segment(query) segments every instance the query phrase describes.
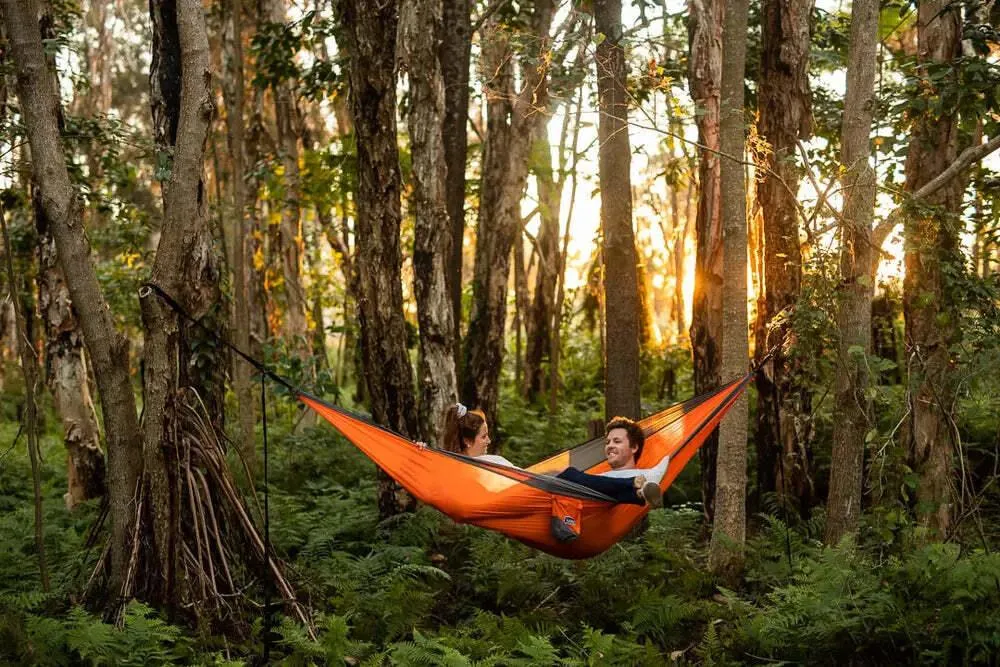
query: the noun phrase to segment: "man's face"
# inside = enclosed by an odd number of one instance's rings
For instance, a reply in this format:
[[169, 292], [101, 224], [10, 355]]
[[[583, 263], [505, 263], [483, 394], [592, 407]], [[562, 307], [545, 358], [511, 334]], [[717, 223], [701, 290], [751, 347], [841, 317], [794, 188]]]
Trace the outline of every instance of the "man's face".
[[638, 448], [630, 443], [627, 432], [624, 428], [614, 428], [609, 431], [607, 435], [605, 451], [606, 458], [612, 469], [626, 469], [635, 467], [635, 454]]

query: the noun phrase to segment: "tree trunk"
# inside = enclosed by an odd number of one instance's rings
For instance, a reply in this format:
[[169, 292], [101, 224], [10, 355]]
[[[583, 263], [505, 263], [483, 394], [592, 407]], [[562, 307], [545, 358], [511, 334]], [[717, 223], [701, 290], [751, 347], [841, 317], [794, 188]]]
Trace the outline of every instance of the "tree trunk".
[[2, 239], [9, 299], [13, 305], [16, 337], [24, 381], [23, 426], [25, 430], [31, 470], [33, 493], [34, 525], [35, 548], [37, 553], [40, 579], [43, 593], [49, 594], [51, 587], [45, 550], [43, 508], [40, 471], [41, 455], [39, 444], [39, 431], [37, 393], [39, 370], [34, 338], [30, 324], [33, 317], [33, 309], [22, 308], [23, 301], [19, 295], [21, 288], [30, 288], [25, 281], [20, 281], [15, 277], [14, 262], [4, 208], [0, 205], [0, 232]]
[[[690, 15], [688, 28], [691, 53], [689, 63], [689, 85], [692, 98], [698, 111], [697, 117], [699, 149], [699, 194], [695, 229], [696, 239], [696, 262], [691, 327], [690, 334], [693, 359], [695, 393], [700, 394], [713, 390], [721, 384], [722, 294], [723, 276], [719, 178], [720, 174], [719, 141], [719, 100], [722, 70], [722, 29], [725, 4], [720, 0], [689, 0]], [[718, 431], [714, 431], [699, 451], [702, 480], [702, 495], [706, 519], [711, 522], [714, 517]]]
[[[672, 261], [674, 276], [674, 289], [670, 297], [668, 309], [671, 318], [675, 324], [678, 339], [686, 326], [684, 322], [685, 318], [682, 282], [683, 272], [684, 244], [687, 228], [681, 223], [682, 215], [680, 208], [680, 179], [675, 170], [665, 172], [664, 180], [669, 193], [669, 201], [670, 213], [668, 226], [666, 215], [659, 216], [659, 226], [669, 253]], [[677, 141], [671, 140], [669, 147], [669, 160], [672, 165], [677, 164], [686, 157], [683, 150], [681, 156], [675, 154]], [[668, 111], [671, 131], [682, 136], [683, 128], [672, 112]], [[676, 342], [677, 338], [671, 337], [671, 341]]]
[[[109, 64], [115, 62], [117, 45], [109, 28], [109, 3], [103, 0], [85, 0], [80, 6], [87, 38], [79, 44], [82, 66], [86, 68], [87, 86], [82, 90], [75, 90], [69, 111], [72, 115], [88, 118], [109, 113], [112, 104], [114, 68]], [[101, 178], [104, 171], [99, 158], [100, 141], [86, 141], [80, 147], [87, 166], [88, 177], [94, 182]], [[105, 223], [106, 216], [98, 212], [96, 206], [84, 210], [84, 222], [91, 229]], [[43, 40], [55, 38], [54, 34], [43, 34]], [[55, 54], [49, 54], [49, 60], [54, 61]], [[55, 3], [46, 3], [50, 8]], [[48, 26], [53, 24], [49, 19]], [[49, 33], [53, 30], [44, 30]]]
[[[720, 138], [721, 151], [725, 156], [721, 164], [720, 185], [722, 207], [724, 258], [727, 271], [723, 292], [724, 323], [721, 372], [724, 378], [734, 378], [746, 372], [749, 359], [747, 332], [747, 244], [745, 175], [743, 165], [738, 161], [745, 151], [744, 90], [748, 0], [731, 0], [727, 4], [723, 37], [723, 63], [721, 93]], [[720, 430], [716, 490], [716, 513], [709, 553], [709, 566], [712, 571], [731, 581], [738, 577], [743, 567], [746, 524], [746, 493], [747, 479], [746, 462], [748, 406], [744, 392], [721, 422]]]
[[524, 251], [523, 226], [514, 241], [513, 248], [514, 265], [512, 271], [512, 278], [515, 290], [513, 321], [515, 337], [515, 388], [521, 396], [526, 395], [526, 389], [524, 370], [524, 340], [531, 338], [527, 320], [529, 299], [527, 274], [529, 270], [525, 268]]
[[675, 277], [674, 292], [674, 318], [678, 339], [683, 339], [684, 333], [687, 329], [685, 295], [684, 291], [685, 279], [686, 242], [690, 234], [691, 227], [696, 217], [696, 210], [692, 211], [697, 205], [693, 202], [695, 189], [693, 167], [686, 190], [687, 204], [685, 208], [684, 223], [680, 228], [674, 230], [673, 257], [673, 265]]
[[[58, 264], [57, 252], [38, 188], [30, 183], [38, 252], [38, 306], [45, 338], [45, 380], [53, 395], [55, 406], [63, 426], [64, 442], [67, 452], [67, 469], [68, 487], [64, 499], [69, 510], [85, 500], [103, 495], [105, 491], [105, 460], [101, 447], [95, 407], [91, 399], [83, 336], [73, 310], [70, 296]], [[43, 41], [55, 38], [53, 19], [48, 7], [44, 5], [40, 23]], [[88, 21], [94, 22], [100, 40], [104, 39], [104, 11], [88, 12]], [[46, 54], [46, 63], [54, 78], [57, 72], [54, 54]], [[93, 154], [87, 154], [90, 169], [99, 169]], [[61, 128], [65, 123], [60, 108], [56, 115]], [[93, 115], [94, 104], [89, 103], [86, 112]], [[99, 87], [101, 81], [97, 81], [92, 92]], [[30, 330], [34, 318], [28, 317]]]
[[16, 340], [13, 304], [7, 301], [0, 300], [0, 392], [5, 389], [7, 381], [6, 371], [8, 366], [13, 360], [16, 355]]
[[[151, 107], [157, 148], [169, 165], [169, 179], [163, 183], [163, 225], [150, 280], [168, 293], [195, 317], [202, 317], [218, 299], [218, 268], [205, 215], [205, 192], [202, 178], [205, 144], [214, 107], [210, 79], [208, 38], [201, 3], [197, 0], [179, 0], [151, 5], [153, 49], [150, 71]], [[187, 526], [185, 481], [178, 471], [192, 442], [200, 440], [201, 434], [189, 431], [192, 425], [182, 418], [182, 393], [185, 387], [194, 386], [211, 416], [220, 408], [211, 379], [199, 376], [186, 336], [199, 337], [202, 332], [184, 322], [155, 295], [146, 294], [141, 303], [144, 332], [144, 448], [143, 503], [147, 508], [141, 533], [150, 537], [139, 552], [134, 591], [141, 597], [175, 610], [187, 598], [193, 582], [186, 580], [182, 534]]]
[[108, 496], [112, 529], [110, 549], [110, 591], [119, 590], [124, 580], [134, 519], [134, 495], [141, 465], [138, 417], [129, 375], [128, 342], [114, 327], [111, 314], [99, 284], [82, 224], [83, 205], [69, 179], [58, 123], [59, 101], [55, 93], [55, 84], [47, 67], [37, 20], [38, 8], [32, 0], [2, 0], [3, 16], [17, 72], [17, 91], [32, 153], [32, 175], [40, 190], [41, 203], [49, 222], [72, 301], [76, 307], [93, 366], [101, 403], [108, 450]]
[[845, 198], [841, 227], [840, 270], [837, 321], [840, 335], [836, 373], [830, 480], [825, 537], [827, 544], [836, 544], [846, 535], [856, 534], [860, 517], [863, 482], [863, 458], [867, 432], [872, 426], [871, 402], [869, 391], [871, 381], [865, 356], [871, 353], [871, 322], [873, 287], [872, 262], [874, 250], [871, 244], [876, 192], [876, 176], [870, 164], [870, 137], [875, 105], [874, 90], [877, 60], [879, 0], [855, 0], [852, 6], [846, 94], [841, 137], [843, 178]]
[[[264, 344], [271, 339], [268, 312], [270, 301], [266, 285], [271, 270], [267, 265], [268, 254], [266, 241], [269, 227], [265, 213], [266, 202], [262, 202], [260, 197], [262, 176], [252, 169], [248, 173], [245, 211], [249, 233], [247, 253], [248, 269], [246, 290], [249, 310], [249, 326], [251, 350], [256, 354], [260, 353]], [[249, 115], [245, 165], [257, 165], [264, 159], [266, 146], [270, 141], [264, 125], [264, 94], [260, 86], [251, 86], [252, 98]], [[262, 260], [258, 269], [258, 257]]]
[[459, 366], [462, 361], [461, 345], [463, 248], [465, 225], [465, 202], [467, 143], [467, 125], [470, 89], [469, 82], [472, 36], [471, 16], [472, 4], [470, 0], [446, 0], [443, 4], [443, 20], [439, 58], [445, 89], [445, 105], [442, 136], [444, 143], [444, 159], [446, 166], [446, 205], [450, 222], [451, 252], [445, 267], [445, 276], [451, 301], [454, 336], [454, 364], [456, 375], [460, 377]]
[[[283, 190], [281, 223], [277, 237], [281, 268], [283, 305], [282, 332], [292, 352], [304, 358], [308, 353], [308, 342], [306, 338], [306, 316], [307, 302], [302, 282], [302, 265], [304, 247], [300, 202], [299, 136], [301, 121], [297, 103], [289, 80], [282, 79], [273, 83], [272, 90], [276, 127], [276, 140], [283, 170]], [[284, 25], [286, 20], [285, 0], [263, 0], [259, 18]]]
[[622, 41], [621, 0], [594, 0], [595, 30], [606, 37], [597, 46], [596, 59], [599, 106], [599, 175], [601, 190], [601, 219], [605, 301], [607, 322], [604, 367], [606, 404], [605, 413], [608, 419], [618, 415], [636, 419], [640, 417], [639, 353], [641, 308], [637, 270], [638, 260], [633, 229], [630, 174], [631, 154], [629, 143], [627, 120], [628, 99], [625, 87], [627, 72]]
[[[247, 274], [252, 269], [248, 263], [247, 247], [250, 234], [245, 215], [247, 201], [245, 179], [244, 74], [242, 34], [242, 0], [228, 0], [226, 7], [228, 18], [226, 52], [227, 75], [223, 87], [227, 113], [226, 122], [232, 166], [232, 241], [227, 247], [230, 251], [228, 262], [233, 278], [233, 295], [230, 325], [234, 344], [243, 351], [250, 352], [250, 328], [251, 318]], [[251, 386], [251, 367], [243, 360], [233, 355], [233, 380], [239, 408], [239, 451], [252, 472], [258, 469], [255, 436], [256, 403]]]
[[777, 345], [767, 372], [756, 374], [758, 398], [756, 441], [758, 470], [757, 487], [759, 496], [777, 490], [806, 513], [813, 503], [809, 425], [810, 399], [795, 360], [786, 355], [788, 348], [781, 344], [791, 329], [788, 315], [800, 297], [802, 269], [799, 236], [797, 193], [803, 169], [797, 164], [798, 142], [812, 135], [811, 98], [807, 74], [810, 44], [810, 18], [815, 0], [765, 0], [763, 4], [758, 134], [771, 148], [762, 161], [757, 184], [756, 202], [762, 215], [762, 288], [759, 293], [755, 335], [755, 356], [759, 362]]
[[[948, 274], [964, 270], [959, 238], [959, 217], [965, 178], [955, 178], [921, 203], [935, 210], [912, 210], [904, 221], [905, 254], [904, 309], [909, 377], [910, 412], [906, 425], [909, 464], [919, 477], [916, 495], [917, 522], [929, 528], [933, 538], [945, 539], [952, 520], [952, 472], [954, 449], [957, 445], [954, 421], [956, 385], [949, 348], [960, 340], [958, 300]], [[905, 166], [907, 192], [914, 193], [954, 162], [958, 153], [958, 126], [955, 114], [949, 111], [926, 112], [915, 119]], [[945, 0], [925, 0], [918, 7], [918, 69], [927, 96], [939, 97], [938, 83], [928, 76], [928, 65], [948, 63], [961, 55], [961, 8]], [[953, 75], [941, 84], [955, 86]]]
[[546, 126], [540, 123], [535, 129], [536, 133], [532, 161], [539, 194], [539, 213], [540, 225], [537, 240], [538, 268], [536, 274], [533, 298], [530, 308], [526, 315], [531, 323], [528, 328], [532, 335], [528, 337], [525, 367], [527, 394], [529, 400], [535, 401], [544, 388], [543, 362], [550, 357], [553, 315], [559, 260], [560, 217], [563, 179], [560, 174], [558, 181], [553, 172], [551, 149]]
[[[549, 406], [550, 420], [554, 420], [557, 408], [560, 383], [561, 335], [562, 315], [565, 296], [565, 269], [567, 264], [570, 227], [574, 213], [574, 206], [578, 185], [577, 167], [579, 160], [579, 139], [582, 111], [584, 103], [584, 93], [581, 85], [576, 103], [576, 110], [573, 123], [573, 135], [570, 145], [572, 160], [569, 164], [570, 195], [565, 227], [562, 238], [562, 246], [557, 258], [556, 280], [557, 284], [553, 313], [549, 377]], [[582, 67], [585, 50], [581, 48], [577, 57], [577, 67]], [[567, 167], [563, 154], [560, 154], [560, 171], [565, 175]], [[590, 31], [586, 35], [589, 42]]]
[[[400, 181], [395, 114], [396, 109], [395, 46], [398, 18], [397, 2], [387, 1], [374, 8], [361, 0], [345, 0], [340, 7], [350, 61], [349, 70], [351, 110], [357, 139], [358, 159], [357, 220], [356, 234], [359, 317], [364, 368], [372, 414], [375, 421], [409, 437], [418, 433], [412, 374], [406, 348], [406, 327], [402, 310], [400, 230]], [[383, 475], [379, 487], [379, 509], [383, 518], [413, 506], [415, 501]]]
[[518, 93], [514, 91], [513, 51], [509, 34], [504, 33], [496, 17], [491, 18], [484, 30], [482, 52], [482, 70], [487, 76], [487, 132], [485, 140], [476, 245], [472, 315], [465, 343], [463, 398], [484, 410], [491, 425], [495, 425], [500, 375], [503, 359], [507, 293], [511, 250], [521, 225], [520, 202], [527, 178], [530, 146], [535, 124], [545, 123], [547, 100], [547, 69], [542, 65], [549, 42], [549, 32], [554, 12], [552, 0], [538, 0], [529, 19], [532, 43], [538, 44], [537, 50], [520, 62], [522, 88]]
[[45, 363], [46, 381], [53, 395], [56, 409], [62, 423], [64, 442], [67, 453], [67, 467], [68, 487], [64, 497], [67, 508], [71, 510], [82, 501], [101, 496], [105, 493], [105, 460], [101, 445], [96, 412], [90, 393], [83, 337], [62, 272], [59, 268], [56, 247], [41, 199], [40, 192], [36, 189], [34, 193], [35, 222], [38, 236], [39, 270], [38, 282], [39, 308], [45, 333]]
[[418, 370], [418, 382], [420, 394], [419, 417], [419, 436], [426, 442], [442, 442], [441, 419], [447, 406], [457, 399], [457, 390], [454, 357], [454, 321], [446, 272], [452, 239], [446, 201], [446, 149], [442, 132], [445, 103], [444, 86], [436, 48], [438, 36], [442, 33], [442, 0], [403, 0], [400, 33], [402, 60], [406, 63], [410, 90], [409, 134], [413, 161], [415, 224], [413, 262], [414, 282], [420, 337], [420, 358]]

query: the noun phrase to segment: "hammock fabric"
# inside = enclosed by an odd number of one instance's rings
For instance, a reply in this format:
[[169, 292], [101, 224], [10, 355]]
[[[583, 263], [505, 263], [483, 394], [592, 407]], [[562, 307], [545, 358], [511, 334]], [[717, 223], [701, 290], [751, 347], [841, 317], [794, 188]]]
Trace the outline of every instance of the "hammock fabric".
[[[648, 507], [617, 503], [603, 494], [554, 476], [570, 465], [594, 475], [609, 470], [604, 453], [603, 436], [558, 453], [524, 469], [517, 469], [438, 449], [423, 448], [393, 432], [310, 395], [296, 391], [299, 400], [320, 414], [365, 454], [419, 500], [434, 507], [456, 521], [493, 530], [555, 556], [572, 559], [590, 558], [607, 550], [626, 535], [647, 513]], [[660, 485], [665, 491], [715, 428], [751, 380], [753, 372], [711, 393], [690, 399], [639, 421], [647, 437], [638, 467], [653, 467], [667, 455], [671, 459]], [[553, 536], [553, 522], [572, 531], [565, 542]]]

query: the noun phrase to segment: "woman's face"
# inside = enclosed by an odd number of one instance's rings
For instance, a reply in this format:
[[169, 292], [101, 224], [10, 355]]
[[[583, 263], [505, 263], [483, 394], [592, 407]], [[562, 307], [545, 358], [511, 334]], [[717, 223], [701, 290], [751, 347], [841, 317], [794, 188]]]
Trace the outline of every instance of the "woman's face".
[[489, 432], [487, 424], [483, 422], [474, 439], [465, 439], [464, 444], [466, 449], [464, 453], [469, 456], [476, 457], [481, 456], [487, 453], [490, 442]]

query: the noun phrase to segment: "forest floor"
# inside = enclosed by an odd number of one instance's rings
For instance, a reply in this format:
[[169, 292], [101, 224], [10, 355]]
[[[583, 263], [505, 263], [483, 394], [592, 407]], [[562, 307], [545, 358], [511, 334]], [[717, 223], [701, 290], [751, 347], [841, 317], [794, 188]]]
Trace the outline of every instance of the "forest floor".
[[[727, 588], [707, 573], [707, 533], [697, 499], [699, 474], [693, 465], [668, 495], [668, 508], [651, 513], [647, 529], [601, 556], [582, 562], [561, 561], [484, 530], [456, 525], [429, 507], [379, 523], [375, 507], [375, 466], [325, 424], [296, 435], [290, 431], [295, 408], [285, 404], [271, 422], [271, 535], [277, 554], [285, 560], [299, 597], [314, 614], [318, 642], [289, 616], [280, 617], [271, 658], [275, 664], [527, 665], [682, 664], [995, 664], [1000, 653], [1000, 555], [989, 553], [999, 526], [987, 519], [981, 536], [963, 543], [921, 545], [918, 532], [897, 516], [867, 514], [861, 544], [827, 548], [820, 543], [823, 521], [821, 507], [807, 520], [786, 521], [781, 508], [754, 516], [743, 582]], [[49, 413], [42, 442], [45, 545], [54, 590], [42, 593], [35, 553], [30, 469], [23, 439], [10, 449], [18, 424], [8, 417], [0, 426], [0, 664], [57, 665], [256, 664], [263, 650], [263, 621], [259, 614], [224, 627], [196, 628], [169, 622], [145, 605], [131, 603], [118, 629], [76, 602], [104, 543], [85, 548], [88, 531], [98, 512], [98, 500], [68, 512], [64, 506], [65, 466], [58, 421]], [[505, 454], [521, 464], [582, 438], [581, 427], [595, 406], [582, 404], [551, 421], [511, 400], [504, 426]], [[261, 600], [257, 586], [245, 595]]]

